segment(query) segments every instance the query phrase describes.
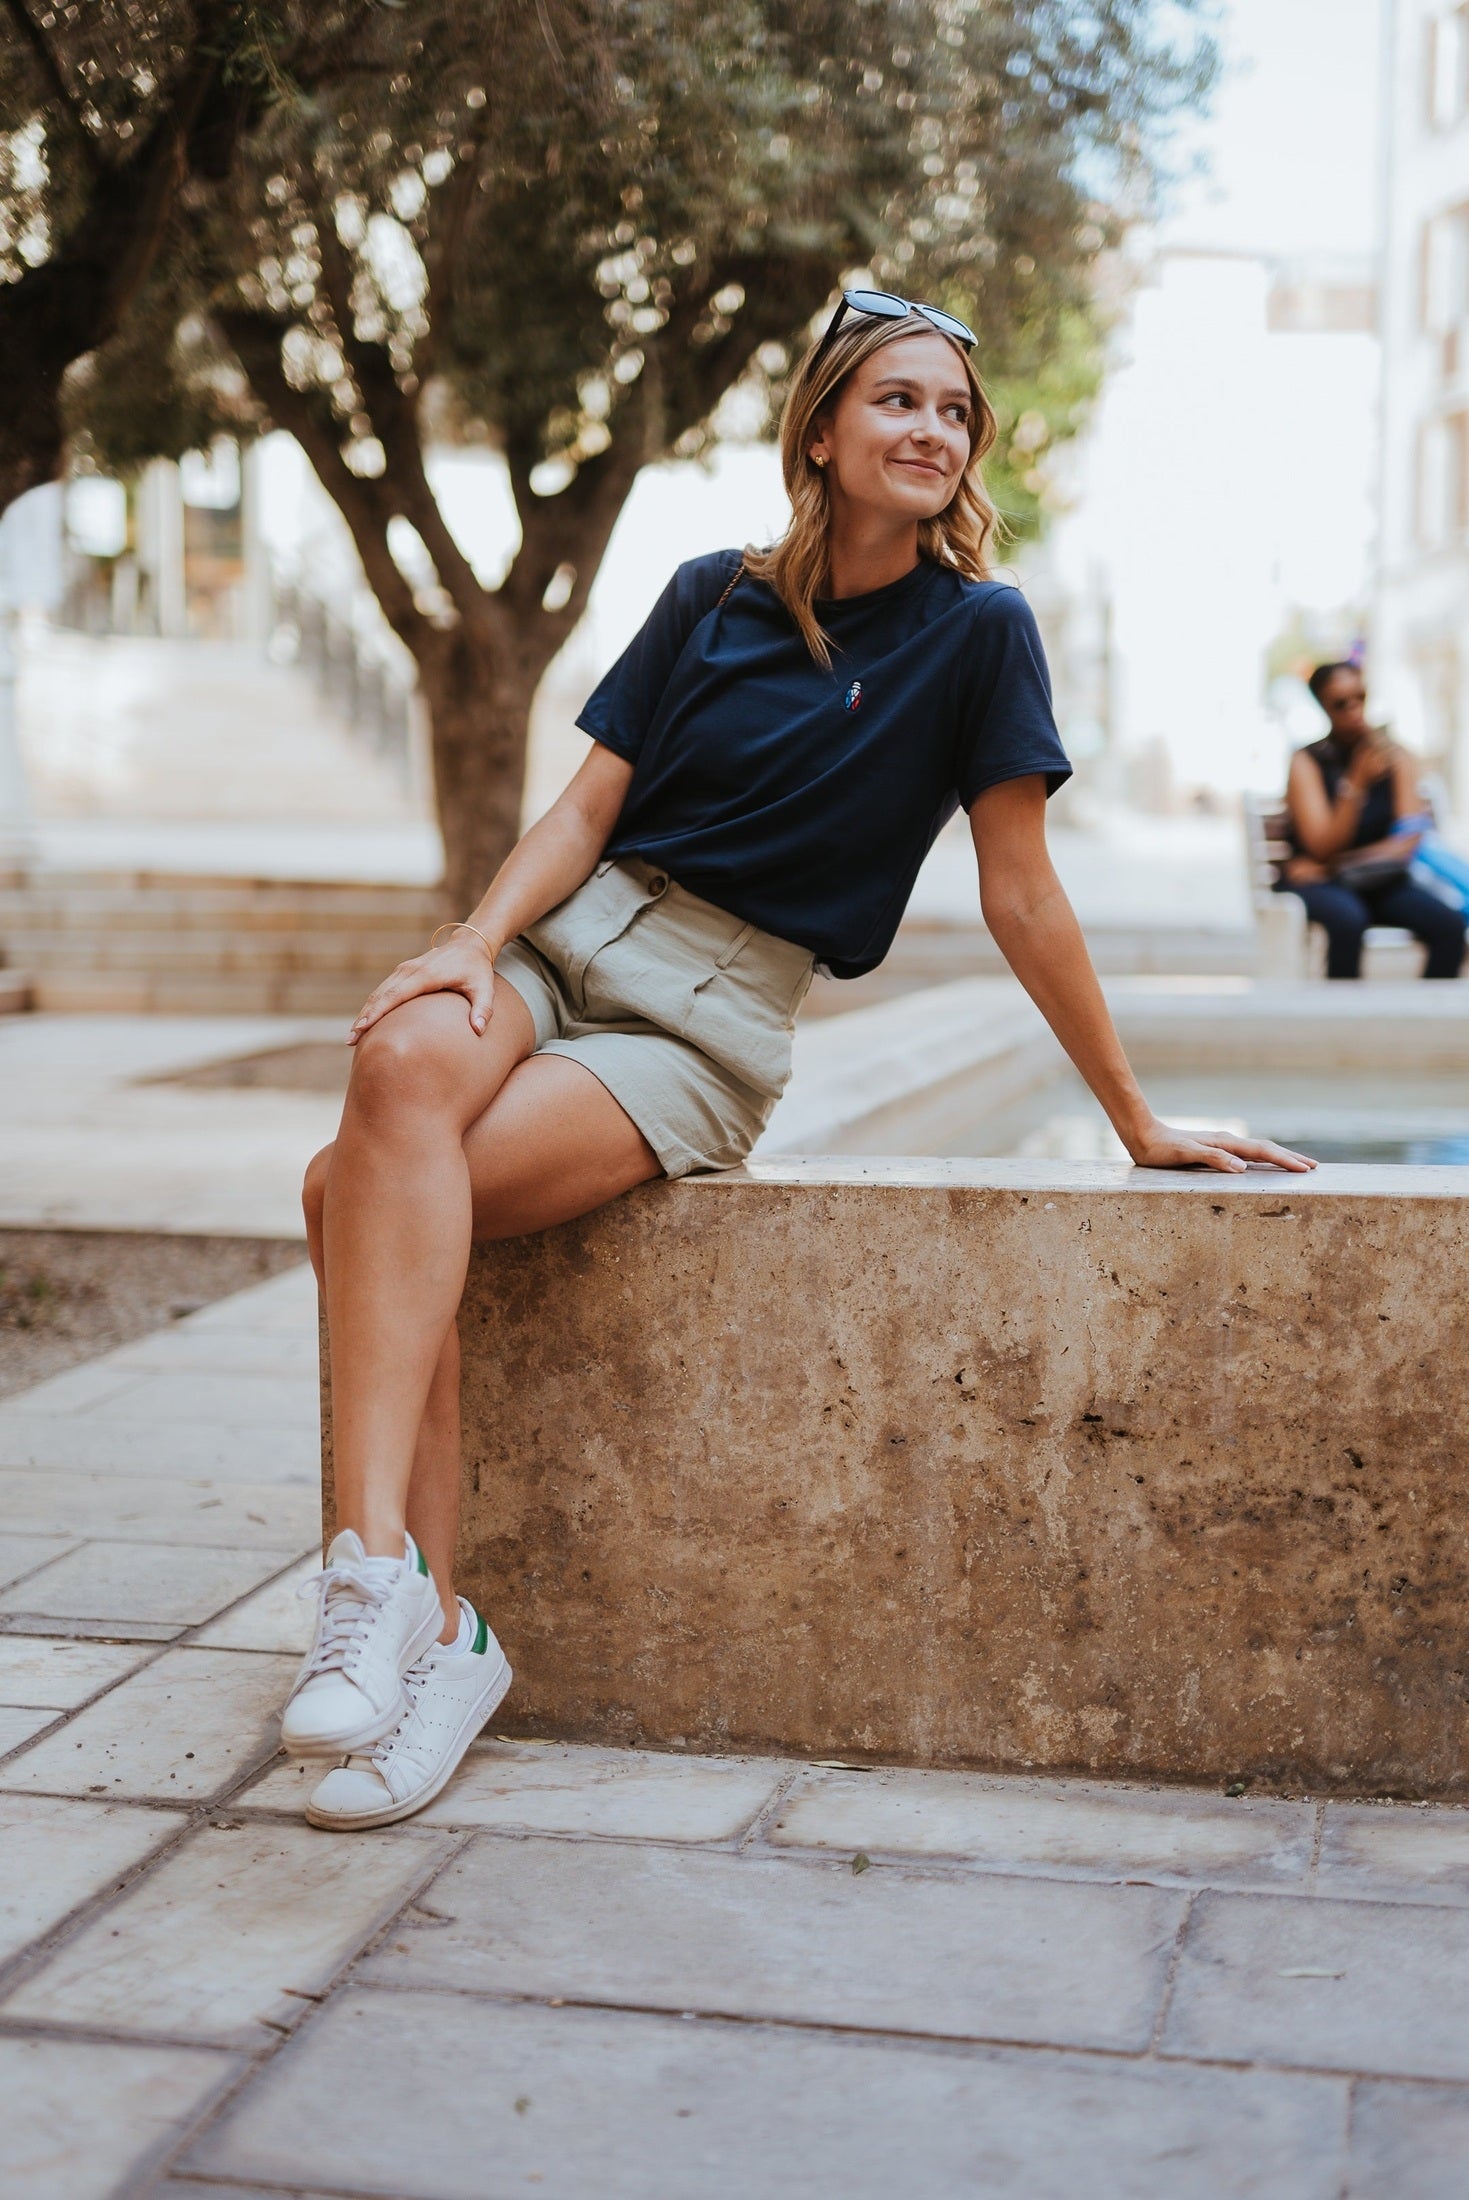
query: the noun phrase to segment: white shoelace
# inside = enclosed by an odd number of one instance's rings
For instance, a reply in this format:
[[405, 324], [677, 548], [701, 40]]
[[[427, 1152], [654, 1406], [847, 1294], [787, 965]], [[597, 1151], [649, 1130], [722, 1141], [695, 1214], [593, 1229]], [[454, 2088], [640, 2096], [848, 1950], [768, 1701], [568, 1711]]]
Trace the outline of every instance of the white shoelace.
[[429, 1678], [429, 1666], [422, 1659], [402, 1674], [402, 1683], [408, 1702], [408, 1707], [398, 1725], [363, 1754], [380, 1771], [401, 1745], [404, 1727], [417, 1707], [418, 1699]]
[[298, 1586], [297, 1597], [316, 1594], [322, 1603], [319, 1637], [310, 1661], [307, 1677], [329, 1670], [344, 1670], [354, 1649], [360, 1647], [364, 1622], [385, 1605], [393, 1589], [396, 1569], [391, 1562], [369, 1560], [362, 1564], [340, 1563], [323, 1568]]

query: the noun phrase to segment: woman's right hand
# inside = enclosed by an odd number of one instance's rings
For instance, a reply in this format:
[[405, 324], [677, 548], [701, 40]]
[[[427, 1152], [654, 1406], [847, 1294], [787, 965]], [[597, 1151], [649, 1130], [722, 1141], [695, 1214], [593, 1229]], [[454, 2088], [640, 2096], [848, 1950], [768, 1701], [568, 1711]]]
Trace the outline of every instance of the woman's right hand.
[[490, 951], [477, 935], [465, 931], [399, 965], [370, 995], [348, 1033], [348, 1045], [354, 1045], [369, 1028], [392, 1010], [420, 995], [443, 991], [461, 993], [468, 1001], [470, 1022], [477, 1035], [484, 1035], [493, 1011], [494, 970]]
[[1365, 793], [1393, 769], [1397, 754], [1395, 746], [1381, 729], [1369, 729], [1357, 743], [1343, 776], [1348, 783]]

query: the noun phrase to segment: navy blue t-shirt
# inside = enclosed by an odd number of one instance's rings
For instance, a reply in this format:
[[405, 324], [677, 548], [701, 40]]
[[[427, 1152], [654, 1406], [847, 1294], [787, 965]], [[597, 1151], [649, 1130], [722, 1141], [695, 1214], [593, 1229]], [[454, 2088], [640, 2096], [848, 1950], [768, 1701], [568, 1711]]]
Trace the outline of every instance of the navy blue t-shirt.
[[636, 767], [607, 856], [637, 855], [665, 870], [687, 890], [761, 929], [807, 948], [838, 977], [855, 977], [876, 966], [888, 951], [928, 848], [956, 808], [1002, 780], [1043, 773], [1052, 792], [1071, 775], [1052, 716], [1048, 672], [1033, 615], [1017, 589], [998, 583], [976, 583], [926, 558], [900, 579], [866, 595], [818, 604], [818, 616], [834, 647], [830, 670], [815, 661], [773, 589], [745, 574], [721, 604], [741, 554], [724, 550], [681, 565], [639, 633], [594, 691], [577, 721], [585, 731]]

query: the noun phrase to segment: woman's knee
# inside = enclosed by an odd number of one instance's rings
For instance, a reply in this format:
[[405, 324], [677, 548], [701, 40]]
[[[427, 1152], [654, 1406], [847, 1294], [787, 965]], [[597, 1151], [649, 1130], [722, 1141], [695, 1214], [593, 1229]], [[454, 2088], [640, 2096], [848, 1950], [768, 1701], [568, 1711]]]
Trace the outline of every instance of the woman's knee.
[[[370, 1027], [355, 1044], [350, 1091], [351, 1099], [370, 1108], [434, 1105], [453, 1097], [462, 1071], [462, 1035], [451, 1023], [445, 1009], [450, 996], [436, 996], [403, 1003]], [[453, 1000], [462, 1011], [463, 1003], [454, 995]]]
[[1361, 944], [1371, 923], [1371, 915], [1365, 903], [1354, 894], [1340, 890], [1322, 898], [1311, 912], [1312, 918], [1323, 926], [1332, 940], [1347, 944]]
[[330, 1144], [313, 1156], [305, 1172], [302, 1189], [302, 1204], [309, 1233], [320, 1228], [327, 1180], [335, 1145]]

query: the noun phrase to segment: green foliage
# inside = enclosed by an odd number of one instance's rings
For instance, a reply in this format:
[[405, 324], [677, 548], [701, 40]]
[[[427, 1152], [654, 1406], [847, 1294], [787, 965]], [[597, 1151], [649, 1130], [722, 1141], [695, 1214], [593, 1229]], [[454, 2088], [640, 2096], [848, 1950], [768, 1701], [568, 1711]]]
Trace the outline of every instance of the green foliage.
[[1059, 314], [1044, 343], [1036, 346], [1029, 360], [1020, 352], [1011, 371], [994, 378], [988, 387], [1000, 430], [998, 442], [986, 463], [986, 480], [1011, 540], [1032, 537], [1041, 531], [1047, 506], [1046, 456], [1085, 425], [1103, 376], [1102, 337], [1095, 314], [1072, 307]]
[[550, 458], [556, 482], [603, 461], [625, 423], [643, 455], [700, 448], [719, 397], [745, 373], [777, 398], [784, 361], [844, 270], [938, 300], [974, 320], [1008, 437], [996, 484], [1017, 527], [1036, 524], [1035, 454], [1023, 447], [1041, 417], [1047, 444], [1071, 431], [1097, 376], [1089, 270], [1106, 237], [1105, 197], [1146, 190], [1149, 147], [1172, 109], [1201, 91], [1211, 65], [1207, 46], [1163, 44], [1157, 0], [1103, 0], [1087, 11], [1053, 0], [744, 1], [710, 8], [682, 0], [621, 0], [549, 10], [489, 0], [372, 9], [342, 75], [304, 92], [289, 79], [289, 30], [247, 10], [254, 33], [235, 65], [264, 73], [273, 89], [231, 188], [192, 208], [135, 319], [84, 380], [74, 412], [108, 462], [120, 465], [261, 419], [220, 333], [231, 314], [270, 324], [294, 388], [308, 393], [355, 472], [366, 477], [383, 462], [389, 386], [413, 402], [431, 385], [434, 429], [502, 445], [520, 477]]

